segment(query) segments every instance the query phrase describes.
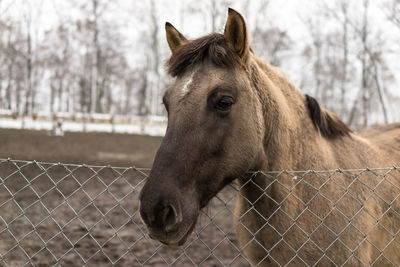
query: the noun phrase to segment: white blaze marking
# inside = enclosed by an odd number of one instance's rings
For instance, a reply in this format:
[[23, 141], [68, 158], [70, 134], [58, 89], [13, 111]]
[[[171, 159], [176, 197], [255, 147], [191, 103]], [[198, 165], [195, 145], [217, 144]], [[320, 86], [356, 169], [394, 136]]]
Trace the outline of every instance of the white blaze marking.
[[193, 71], [188, 79], [185, 83], [181, 90], [181, 94], [183, 98], [187, 93], [188, 93], [190, 84], [193, 82], [193, 77], [195, 72]]

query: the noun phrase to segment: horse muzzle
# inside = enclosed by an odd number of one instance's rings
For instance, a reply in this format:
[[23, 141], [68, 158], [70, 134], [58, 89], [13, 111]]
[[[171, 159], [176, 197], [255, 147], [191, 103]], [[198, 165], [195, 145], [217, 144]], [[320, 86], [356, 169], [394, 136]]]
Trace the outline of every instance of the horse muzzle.
[[192, 222], [194, 223], [188, 225], [188, 226], [181, 225], [181, 227], [176, 228], [176, 230], [172, 232], [168, 232], [160, 231], [157, 229], [148, 228], [148, 233], [147, 233], [150, 238], [158, 241], [165, 245], [177, 247], [185, 244], [193, 229], [196, 223], [196, 221]]

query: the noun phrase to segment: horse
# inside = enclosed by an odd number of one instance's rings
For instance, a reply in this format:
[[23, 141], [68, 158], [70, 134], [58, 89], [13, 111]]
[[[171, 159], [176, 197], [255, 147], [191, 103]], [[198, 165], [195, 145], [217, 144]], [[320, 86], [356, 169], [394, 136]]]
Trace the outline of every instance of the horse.
[[[165, 135], [155, 157], [152, 169], [139, 197], [141, 217], [146, 226], [149, 237], [169, 246], [182, 246], [194, 228], [200, 212], [221, 189], [235, 180], [239, 191], [237, 198], [234, 218], [239, 245], [252, 264], [264, 266], [293, 265], [339, 265], [400, 264], [400, 247], [398, 234], [400, 227], [400, 201], [395, 201], [399, 193], [400, 180], [395, 170], [387, 175], [382, 183], [372, 172], [363, 172], [362, 176], [365, 182], [375, 181], [380, 186], [370, 187], [341, 173], [337, 180], [348, 184], [343, 188], [327, 179], [320, 192], [315, 192], [308, 184], [320, 178], [315, 172], [304, 172], [303, 177], [308, 183], [295, 178], [278, 181], [281, 177], [267, 177], [263, 171], [291, 170], [331, 170], [398, 166], [400, 162], [400, 123], [376, 128], [367, 132], [355, 133], [335, 115], [320, 105], [317, 100], [295, 87], [281, 70], [260, 60], [250, 48], [245, 20], [236, 10], [229, 9], [224, 34], [215, 33], [190, 41], [170, 23], [165, 24], [167, 42], [172, 54], [166, 63], [167, 71], [175, 80], [166, 90], [163, 100], [168, 116], [168, 124]], [[388, 196], [395, 196], [389, 203], [382, 201]], [[335, 201], [325, 201], [335, 197]]]

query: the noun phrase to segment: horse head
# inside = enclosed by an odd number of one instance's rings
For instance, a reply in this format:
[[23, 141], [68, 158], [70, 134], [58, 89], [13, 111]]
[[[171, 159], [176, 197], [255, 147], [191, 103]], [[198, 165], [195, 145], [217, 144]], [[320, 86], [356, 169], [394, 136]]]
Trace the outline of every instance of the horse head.
[[151, 172], [140, 196], [140, 214], [148, 229], [150, 237], [169, 245], [182, 245], [195, 226], [200, 209], [206, 206], [210, 199], [218, 193], [224, 186], [251, 169], [256, 169], [263, 153], [264, 127], [262, 106], [255, 90], [250, 90], [253, 83], [249, 75], [248, 62], [252, 56], [249, 46], [246, 24], [242, 16], [230, 8], [224, 34], [213, 34], [194, 40], [188, 40], [170, 24], [166, 23], [166, 36], [172, 55], [167, 64], [169, 73], [176, 78], [163, 97], [163, 102], [168, 113], [168, 125], [165, 136], [155, 158]]

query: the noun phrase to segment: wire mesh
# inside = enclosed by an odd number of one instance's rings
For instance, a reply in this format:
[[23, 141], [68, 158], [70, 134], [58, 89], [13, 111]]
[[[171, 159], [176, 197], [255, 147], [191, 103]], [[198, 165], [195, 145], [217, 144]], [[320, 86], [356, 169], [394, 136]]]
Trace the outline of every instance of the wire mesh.
[[[291, 172], [259, 172], [248, 174], [249, 178], [225, 187], [201, 213], [195, 231], [184, 246], [177, 248], [168, 247], [148, 238], [145, 227], [140, 219], [138, 195], [149, 173], [148, 169], [51, 163], [5, 159], [0, 161], [0, 266], [78, 266], [82, 265], [107, 266], [249, 266], [257, 265], [280, 266], [291, 266], [400, 265], [400, 169], [396, 167], [376, 169]], [[242, 201], [241, 211], [235, 212], [236, 198]], [[239, 243], [236, 232], [245, 237]]]

